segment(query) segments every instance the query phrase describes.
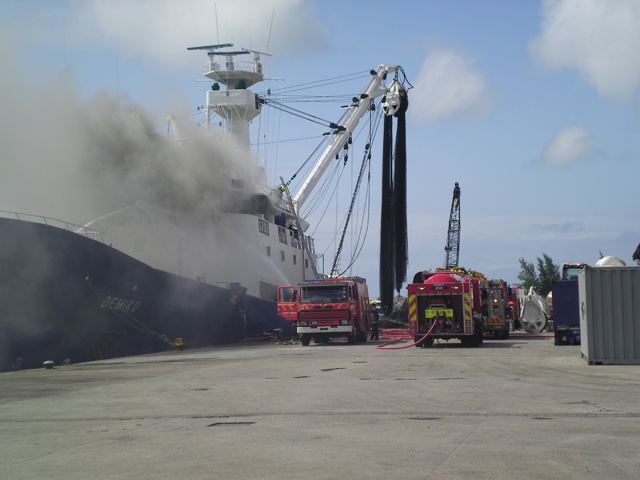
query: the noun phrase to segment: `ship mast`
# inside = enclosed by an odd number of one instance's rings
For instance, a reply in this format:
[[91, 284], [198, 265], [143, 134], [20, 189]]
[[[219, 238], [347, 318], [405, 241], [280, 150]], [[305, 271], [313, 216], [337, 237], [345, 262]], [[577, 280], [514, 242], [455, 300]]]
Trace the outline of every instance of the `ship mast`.
[[[261, 106], [260, 98], [247, 88], [264, 80], [263, 66], [261, 62], [261, 55], [270, 56], [266, 53], [243, 48], [239, 50], [220, 50], [233, 47], [232, 43], [190, 47], [186, 50], [205, 50], [209, 58], [208, 63], [204, 65], [204, 76], [214, 81], [206, 96], [206, 127], [210, 129], [212, 114], [216, 113], [225, 119], [225, 131], [231, 135], [242, 145], [250, 146], [249, 124], [252, 119], [259, 115]], [[235, 58], [244, 55], [252, 55], [252, 60], [242, 61]], [[221, 85], [226, 86], [225, 90], [221, 90]]]

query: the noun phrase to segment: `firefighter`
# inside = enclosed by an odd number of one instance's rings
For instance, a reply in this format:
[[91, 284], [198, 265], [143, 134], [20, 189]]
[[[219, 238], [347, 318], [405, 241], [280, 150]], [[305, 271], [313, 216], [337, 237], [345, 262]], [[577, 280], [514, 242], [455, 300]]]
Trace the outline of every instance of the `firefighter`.
[[371, 301], [372, 323], [372, 328], [371, 333], [370, 340], [379, 340], [379, 325], [380, 321], [378, 307], [376, 299]]

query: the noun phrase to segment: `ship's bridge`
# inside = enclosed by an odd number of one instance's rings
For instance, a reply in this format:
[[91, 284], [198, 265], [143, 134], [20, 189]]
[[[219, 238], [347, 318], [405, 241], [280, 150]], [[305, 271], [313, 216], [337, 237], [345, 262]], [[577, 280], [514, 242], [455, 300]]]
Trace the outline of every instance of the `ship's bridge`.
[[[212, 127], [211, 116], [213, 111], [226, 120], [225, 130], [235, 138], [242, 145], [249, 145], [249, 122], [260, 113], [261, 104], [259, 97], [247, 88], [264, 80], [263, 66], [260, 60], [261, 55], [270, 55], [266, 53], [244, 48], [234, 51], [220, 49], [232, 47], [231, 43], [191, 47], [187, 50], [207, 50], [208, 62], [204, 67], [204, 76], [214, 81], [210, 91], [206, 95], [207, 101], [206, 105], [207, 111], [206, 128]], [[246, 62], [240, 58], [252, 58]], [[226, 89], [221, 88], [221, 83]]]
[[249, 54], [249, 51], [239, 51], [237, 52], [230, 52], [231, 54], [225, 55], [225, 62], [219, 62], [216, 57], [220, 56], [220, 52], [209, 52], [209, 62], [204, 65], [204, 76], [214, 81], [225, 85], [231, 89], [240, 89], [247, 88], [264, 80], [263, 66], [260, 60], [260, 53], [253, 53], [253, 61], [242, 61], [234, 58], [236, 55]]

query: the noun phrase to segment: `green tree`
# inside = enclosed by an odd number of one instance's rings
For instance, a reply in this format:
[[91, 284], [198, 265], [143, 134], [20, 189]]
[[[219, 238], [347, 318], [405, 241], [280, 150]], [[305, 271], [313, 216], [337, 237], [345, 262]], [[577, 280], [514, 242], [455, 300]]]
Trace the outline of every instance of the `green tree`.
[[543, 259], [537, 258], [539, 287], [537, 290], [541, 296], [546, 297], [548, 293], [552, 291], [553, 283], [561, 278], [559, 266], [554, 264], [550, 256], [543, 252]]
[[521, 280], [523, 288], [528, 291], [531, 286], [537, 286], [538, 278], [535, 270], [535, 266], [531, 263], [527, 262], [523, 257], [519, 259], [521, 270], [518, 275], [518, 279]]
[[544, 252], [541, 258], [537, 257], [537, 272], [533, 263], [529, 263], [523, 258], [519, 259], [521, 270], [517, 278], [522, 281], [523, 286], [527, 291], [531, 286], [535, 287], [536, 291], [540, 296], [545, 297], [550, 292], [555, 281], [561, 278], [559, 266], [554, 264], [552, 258]]

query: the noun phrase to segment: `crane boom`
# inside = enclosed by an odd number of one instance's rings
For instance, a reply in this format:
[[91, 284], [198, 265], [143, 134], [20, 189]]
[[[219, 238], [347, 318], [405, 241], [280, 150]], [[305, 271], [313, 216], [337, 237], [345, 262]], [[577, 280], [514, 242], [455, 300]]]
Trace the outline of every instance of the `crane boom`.
[[330, 144], [324, 151], [310, 174], [296, 194], [293, 200], [298, 212], [330, 164], [335, 155], [341, 151], [351, 136], [361, 118], [371, 109], [371, 105], [374, 99], [386, 93], [387, 89], [383, 84], [388, 74], [397, 72], [398, 66], [381, 64], [376, 70], [372, 70], [372, 76], [360, 95], [351, 106], [342, 123], [335, 128]]
[[460, 232], [460, 189], [459, 184], [457, 181], [454, 188], [449, 221], [447, 241], [445, 248], [445, 269], [449, 269], [458, 266], [459, 258]]

